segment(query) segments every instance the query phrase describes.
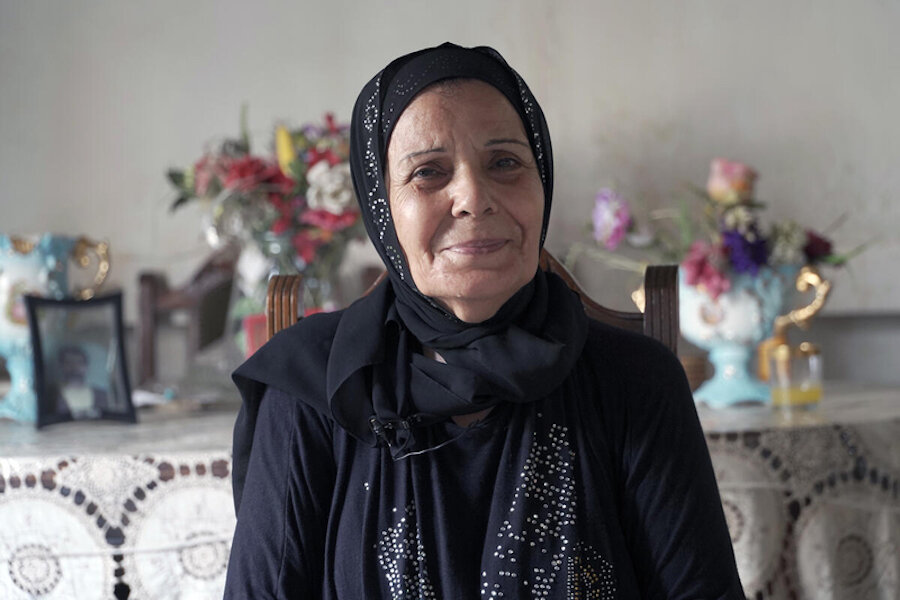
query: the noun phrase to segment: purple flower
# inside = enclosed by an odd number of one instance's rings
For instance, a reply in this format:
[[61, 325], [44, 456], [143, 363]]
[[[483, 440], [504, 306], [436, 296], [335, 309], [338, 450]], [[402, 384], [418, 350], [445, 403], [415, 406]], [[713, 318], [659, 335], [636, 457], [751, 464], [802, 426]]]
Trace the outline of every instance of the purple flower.
[[598, 243], [602, 243], [608, 250], [612, 251], [616, 249], [624, 237], [631, 222], [630, 208], [624, 199], [609, 188], [603, 188], [597, 194], [593, 211], [593, 230], [594, 238]]
[[307, 139], [316, 139], [321, 138], [324, 132], [322, 128], [312, 123], [307, 123], [301, 127], [301, 131]]
[[722, 234], [723, 238], [723, 243], [734, 271], [738, 273], [748, 273], [754, 276], [758, 273], [759, 267], [766, 264], [768, 255], [766, 242], [753, 228], [746, 236], [735, 230], [724, 231]]

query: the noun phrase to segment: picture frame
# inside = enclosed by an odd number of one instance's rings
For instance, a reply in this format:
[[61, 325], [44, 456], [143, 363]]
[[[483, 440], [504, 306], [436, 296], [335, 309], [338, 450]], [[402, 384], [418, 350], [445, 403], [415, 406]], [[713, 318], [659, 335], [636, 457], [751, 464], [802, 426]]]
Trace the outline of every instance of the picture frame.
[[33, 351], [35, 392], [37, 397], [37, 428], [66, 421], [109, 420], [137, 423], [137, 416], [132, 400], [124, 344], [122, 309], [122, 294], [118, 292], [87, 300], [69, 299], [54, 299], [32, 296], [25, 297]]

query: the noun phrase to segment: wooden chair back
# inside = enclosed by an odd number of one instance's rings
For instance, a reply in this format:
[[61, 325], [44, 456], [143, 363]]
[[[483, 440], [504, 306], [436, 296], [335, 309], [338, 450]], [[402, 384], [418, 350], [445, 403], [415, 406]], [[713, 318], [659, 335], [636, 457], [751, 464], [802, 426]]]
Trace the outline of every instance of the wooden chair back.
[[179, 287], [171, 287], [164, 273], [153, 271], [142, 271], [139, 276], [138, 371], [137, 380], [139, 384], [156, 378], [157, 337], [160, 325], [178, 311], [187, 313], [187, 357], [188, 363], [197, 352], [223, 335], [226, 330], [227, 314], [239, 249], [238, 245], [228, 245], [214, 252], [188, 282]]
[[[677, 265], [651, 266], [646, 269], [643, 286], [644, 308], [642, 312], [618, 311], [604, 307], [592, 300], [579, 286], [570, 272], [546, 250], [542, 250], [540, 264], [543, 269], [558, 275], [578, 294], [584, 306], [586, 314], [592, 319], [624, 329], [645, 334], [661, 342], [671, 350], [676, 353], [679, 328], [678, 317]], [[302, 275], [275, 275], [269, 281], [266, 306], [266, 319], [267, 335], [269, 339], [279, 331], [294, 324], [299, 318], [302, 296]], [[381, 282], [388, 273], [383, 272], [364, 295]]]

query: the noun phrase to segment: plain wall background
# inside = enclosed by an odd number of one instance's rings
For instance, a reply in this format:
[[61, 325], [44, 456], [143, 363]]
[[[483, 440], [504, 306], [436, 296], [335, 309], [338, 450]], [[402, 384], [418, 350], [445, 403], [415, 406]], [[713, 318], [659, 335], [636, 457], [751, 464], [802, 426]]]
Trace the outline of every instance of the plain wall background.
[[[684, 0], [665, 2], [459, 0], [453, 3], [397, 2], [78, 1], [68, 2], [0, 0], [0, 231], [7, 233], [54, 232], [108, 239], [114, 259], [110, 285], [126, 289], [126, 319], [135, 319], [137, 272], [149, 268], [165, 270], [176, 283], [185, 279], [209, 252], [202, 239], [200, 206], [169, 214], [172, 193], [163, 175], [168, 167], [189, 165], [212, 139], [237, 133], [240, 104], [248, 103], [256, 150], [264, 150], [278, 119], [295, 124], [318, 119], [328, 109], [346, 122], [359, 88], [379, 69], [399, 54], [445, 41], [495, 46], [528, 81], [546, 112], [554, 142], [556, 189], [548, 247], [560, 256], [574, 239], [583, 239], [595, 191], [611, 184], [632, 201], [657, 206], [671, 200], [685, 182], [704, 185], [710, 159], [719, 155], [746, 162], [759, 170], [758, 196], [769, 203], [768, 218], [793, 218], [810, 227], [823, 228], [847, 212], [850, 218], [832, 237], [842, 249], [876, 237], [879, 242], [853, 261], [850, 272], [826, 272], [837, 283], [827, 313], [813, 325], [835, 346], [825, 351], [867, 354], [866, 330], [888, 336], [877, 354], [859, 360], [897, 381], [896, 357], [900, 352], [900, 201], [900, 116], [900, 2], [872, 0], [849, 3], [812, 1], [710, 2]], [[618, 304], [626, 276], [583, 261], [576, 273], [600, 299]], [[848, 372], [860, 376], [860, 367], [849, 356]]]

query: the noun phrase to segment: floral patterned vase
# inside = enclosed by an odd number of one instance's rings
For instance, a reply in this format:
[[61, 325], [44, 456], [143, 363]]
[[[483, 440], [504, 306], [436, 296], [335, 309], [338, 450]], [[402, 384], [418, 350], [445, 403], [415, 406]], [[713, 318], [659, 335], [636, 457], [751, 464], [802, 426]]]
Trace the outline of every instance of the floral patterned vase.
[[97, 271], [93, 286], [76, 292], [75, 296], [83, 299], [90, 298], [105, 278], [109, 268], [107, 245], [79, 238], [48, 234], [29, 236], [13, 236], [0, 234], [0, 356], [6, 360], [6, 368], [10, 375], [10, 389], [0, 400], [0, 417], [25, 422], [34, 422], [36, 418], [36, 399], [34, 388], [31, 340], [24, 300], [26, 294], [62, 299], [69, 294], [69, 263], [72, 258], [80, 265], [87, 266], [91, 263], [86, 254], [89, 249], [97, 255]]
[[299, 258], [287, 239], [269, 234], [258, 242], [245, 242], [236, 267], [235, 284], [229, 310], [229, 331], [233, 332], [235, 344], [243, 357], [250, 356], [258, 345], [249, 342], [248, 329], [254, 327], [253, 321], [265, 313], [268, 282], [272, 275], [302, 274], [303, 295], [300, 302], [300, 317], [319, 312], [330, 312], [341, 308], [340, 287], [337, 282], [337, 273], [344, 256], [345, 246], [338, 244], [322, 246], [314, 262], [305, 265]]
[[749, 371], [749, 364], [758, 343], [771, 336], [775, 320], [783, 311], [788, 298], [793, 291], [798, 268], [789, 265], [777, 268], [761, 267], [757, 275], [741, 274], [732, 276], [730, 289], [715, 299], [696, 287], [686, 284], [683, 270], [679, 277], [679, 315], [681, 332], [685, 339], [709, 352], [709, 359], [715, 370], [713, 377], [700, 386], [694, 393], [695, 401], [703, 402], [712, 407], [723, 407], [744, 401], [770, 403], [770, 388]]

